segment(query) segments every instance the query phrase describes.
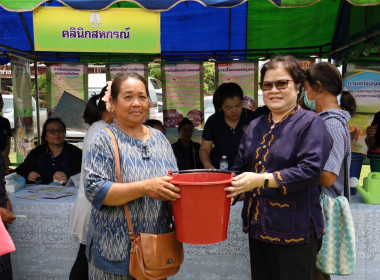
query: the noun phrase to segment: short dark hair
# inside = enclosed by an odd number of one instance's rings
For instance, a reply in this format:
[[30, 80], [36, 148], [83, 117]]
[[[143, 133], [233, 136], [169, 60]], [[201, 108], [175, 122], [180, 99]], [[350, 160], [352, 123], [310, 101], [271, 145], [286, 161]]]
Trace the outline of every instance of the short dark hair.
[[349, 112], [351, 116], [355, 114], [356, 110], [356, 103], [355, 99], [352, 94], [347, 91], [343, 91], [343, 78], [339, 71], [335, 66], [328, 62], [321, 62], [312, 65], [306, 71], [306, 79], [309, 83], [311, 87], [317, 89], [319, 86], [318, 81], [322, 86], [323, 88], [332, 94], [336, 96], [341, 95], [340, 102], [340, 106], [345, 110]]
[[107, 85], [102, 88], [102, 89], [100, 93], [92, 96], [87, 102], [83, 116], [84, 121], [89, 124], [91, 125], [95, 122], [100, 120], [102, 115], [102, 112], [106, 111], [106, 105], [104, 101], [101, 99], [104, 97], [105, 93], [107, 90], [108, 85]]
[[290, 55], [284, 56], [278, 55], [276, 56], [275, 56], [269, 61], [262, 66], [260, 70], [261, 75], [260, 84], [262, 84], [264, 80], [265, 75], [268, 70], [270, 70], [278, 68], [278, 65], [281, 64], [285, 70], [291, 76], [294, 81], [295, 84], [300, 84], [299, 91], [299, 95], [302, 94], [302, 88], [304, 87], [305, 77], [304, 70], [300, 67], [299, 62], [292, 56], [288, 56]]
[[113, 79], [111, 87], [111, 96], [113, 100], [116, 100], [119, 93], [120, 89], [122, 83], [129, 78], [133, 78], [139, 80], [144, 84], [148, 98], [150, 97], [149, 92], [147, 81], [146, 82], [145, 78], [140, 75], [136, 73], [119, 73], [121, 74], [117, 74], [115, 78]]
[[218, 87], [214, 93], [213, 98], [213, 104], [216, 112], [220, 111], [225, 100], [229, 98], [237, 97], [242, 100], [244, 95], [242, 88], [237, 84], [233, 82], [229, 82], [231, 83], [223, 83]]
[[181, 118], [183, 119], [179, 122], [178, 127], [178, 131], [179, 133], [183, 126], [184, 126], [188, 124], [190, 124], [194, 129], [194, 125], [193, 123], [190, 119], [186, 118]]
[[66, 134], [66, 127], [65, 123], [60, 119], [62, 118], [48, 118], [45, 122], [43, 126], [43, 128], [41, 138], [41, 142], [42, 144], [46, 144], [47, 143], [45, 139], [45, 138], [47, 131], [47, 125], [51, 123], [59, 123], [61, 125], [65, 132]]
[[156, 119], [149, 119], [147, 120], [146, 120], [144, 124], [148, 126], [153, 127], [156, 125], [162, 126], [163, 128], [163, 125], [161, 121]]

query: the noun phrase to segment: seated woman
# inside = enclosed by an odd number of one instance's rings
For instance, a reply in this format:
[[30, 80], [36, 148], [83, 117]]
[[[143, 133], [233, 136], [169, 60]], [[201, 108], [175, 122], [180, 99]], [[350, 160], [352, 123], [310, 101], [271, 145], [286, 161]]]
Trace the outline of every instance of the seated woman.
[[81, 166], [82, 150], [73, 145], [65, 142], [66, 126], [60, 118], [48, 118], [44, 124], [41, 139], [43, 143], [32, 150], [21, 165], [15, 169], [16, 173], [26, 178], [27, 183], [49, 184], [54, 180], [66, 184], [69, 177], [78, 173], [81, 171]]
[[179, 124], [178, 127], [179, 138], [178, 141], [172, 144], [172, 148], [177, 161], [178, 168], [179, 170], [194, 169], [199, 169], [204, 168], [200, 160], [199, 155], [200, 144], [196, 143], [191, 140], [194, 130], [194, 124], [187, 118], [183, 118]]

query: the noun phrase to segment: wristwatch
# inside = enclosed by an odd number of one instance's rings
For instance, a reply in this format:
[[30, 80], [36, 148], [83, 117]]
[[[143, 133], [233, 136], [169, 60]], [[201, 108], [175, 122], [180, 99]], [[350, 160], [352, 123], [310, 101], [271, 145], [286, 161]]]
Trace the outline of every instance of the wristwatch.
[[264, 173], [264, 183], [263, 188], [266, 189], [268, 188], [269, 180], [269, 173]]

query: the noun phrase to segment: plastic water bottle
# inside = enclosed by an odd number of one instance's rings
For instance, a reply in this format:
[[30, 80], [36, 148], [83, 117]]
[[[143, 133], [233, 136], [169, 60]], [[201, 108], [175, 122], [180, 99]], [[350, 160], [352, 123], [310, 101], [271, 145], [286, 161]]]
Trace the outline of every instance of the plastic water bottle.
[[220, 161], [220, 169], [224, 170], [228, 170], [228, 161], [226, 156], [224, 155], [223, 155]]

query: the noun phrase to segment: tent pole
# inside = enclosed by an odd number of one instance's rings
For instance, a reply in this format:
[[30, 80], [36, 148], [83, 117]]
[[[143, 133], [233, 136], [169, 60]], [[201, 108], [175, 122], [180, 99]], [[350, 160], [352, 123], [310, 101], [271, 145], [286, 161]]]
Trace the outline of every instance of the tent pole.
[[230, 57], [231, 53], [231, 26], [232, 18], [231, 20], [232, 15], [232, 11], [230, 7], [229, 9], [229, 30], [228, 45], [228, 54]]
[[0, 43], [0, 48], [3, 49], [4, 49], [8, 51], [21, 54], [27, 57], [32, 57], [34, 59], [36, 56], [33, 54], [20, 50], [14, 48], [1, 44]]
[[339, 52], [348, 48], [356, 45], [363, 42], [367, 41], [369, 39], [377, 36], [380, 35], [380, 31], [378, 31], [366, 36], [368, 37], [366, 38], [358, 39], [358, 40], [347, 44], [337, 49], [333, 50], [330, 51], [330, 54], [333, 54]]
[[28, 30], [23, 16], [21, 12], [18, 12], [18, 14], [22, 23], [24, 30], [28, 40], [30, 46], [32, 50], [33, 51], [34, 51], [34, 47], [33, 42], [31, 38], [30, 34]]
[[338, 29], [338, 27], [340, 20], [342, 12], [344, 5], [344, 4], [346, 0], [341, 0], [335, 24], [333, 35], [331, 39], [330, 50], [332, 50], [334, 44], [334, 40]]
[[34, 64], [35, 84], [36, 104], [36, 108], [37, 124], [37, 132], [38, 144], [42, 143], [41, 142], [40, 123], [40, 113], [39, 96], [38, 77], [38, 71], [37, 60], [34, 60]]

